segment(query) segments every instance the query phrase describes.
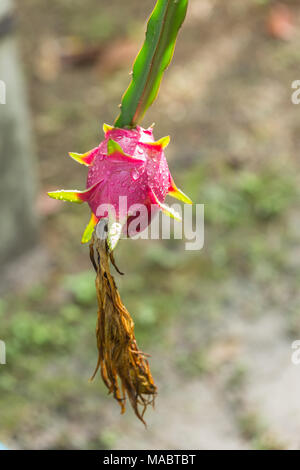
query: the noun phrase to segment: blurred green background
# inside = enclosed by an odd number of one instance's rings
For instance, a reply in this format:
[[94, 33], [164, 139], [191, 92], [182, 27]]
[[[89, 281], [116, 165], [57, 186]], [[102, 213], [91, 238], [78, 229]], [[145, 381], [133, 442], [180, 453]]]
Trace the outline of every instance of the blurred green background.
[[300, 139], [300, 107], [291, 103], [292, 81], [299, 79], [300, 5], [296, 0], [283, 2], [253, 0], [191, 0], [187, 19], [178, 41], [174, 61], [164, 78], [159, 97], [144, 121], [145, 126], [155, 121], [155, 138], [170, 134], [172, 139], [166, 155], [175, 181], [195, 202], [205, 204], [205, 247], [200, 252], [185, 251], [183, 241], [122, 241], [116, 252], [117, 263], [126, 276], [115, 276], [124, 302], [134, 319], [139, 347], [151, 355], [151, 368], [159, 389], [155, 410], [147, 410], [148, 430], [136, 420], [129, 405], [125, 416], [120, 416], [118, 404], [107, 394], [99, 376], [91, 385], [88, 381], [97, 360], [95, 329], [97, 309], [93, 273], [86, 248], [80, 244], [81, 235], [90, 215], [87, 207], [55, 203], [45, 196], [47, 190], [59, 188], [84, 188], [86, 171], [66, 156], [69, 151], [82, 153], [96, 146], [102, 138], [102, 122], [112, 124], [117, 114], [121, 95], [129, 83], [128, 71], [144, 37], [145, 22], [154, 4], [154, 0], [79, 0], [17, 0], [19, 46], [28, 87], [39, 173], [37, 209], [40, 219], [40, 243], [21, 262], [15, 261], [10, 287], [4, 290], [0, 304], [0, 337], [7, 345], [7, 364], [0, 367], [0, 440], [12, 448], [23, 449], [230, 449], [300, 448], [300, 368], [291, 363], [291, 342], [300, 338], [299, 161]]

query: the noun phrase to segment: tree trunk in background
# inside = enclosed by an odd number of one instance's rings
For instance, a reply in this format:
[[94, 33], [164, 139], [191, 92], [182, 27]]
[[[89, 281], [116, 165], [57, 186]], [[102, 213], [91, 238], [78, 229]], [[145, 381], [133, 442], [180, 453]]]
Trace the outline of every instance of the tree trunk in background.
[[6, 84], [6, 104], [1, 104], [0, 98], [0, 261], [1, 265], [15, 256], [23, 252], [35, 243], [36, 237], [36, 230], [37, 226], [33, 202], [36, 180], [28, 112], [22, 72], [20, 68], [16, 42], [13, 31], [9, 31], [9, 15], [12, 11], [12, 0], [0, 0], [0, 7], [0, 55], [0, 80]]

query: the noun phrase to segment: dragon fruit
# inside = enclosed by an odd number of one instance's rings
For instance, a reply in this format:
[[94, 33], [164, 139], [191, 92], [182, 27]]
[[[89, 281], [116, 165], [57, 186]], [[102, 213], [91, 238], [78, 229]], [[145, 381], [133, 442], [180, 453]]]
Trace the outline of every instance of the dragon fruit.
[[[180, 220], [179, 214], [165, 204], [165, 199], [168, 194], [186, 203], [191, 203], [190, 198], [177, 188], [170, 173], [164, 150], [170, 142], [170, 137], [164, 137], [158, 141], [154, 140], [152, 127], [145, 129], [139, 126], [134, 129], [127, 129], [114, 127], [104, 124], [105, 140], [96, 148], [84, 154], [69, 153], [71, 157], [80, 163], [89, 167], [86, 189], [85, 191], [57, 191], [48, 193], [51, 198], [78, 203], [88, 202], [92, 213], [90, 221], [82, 237], [82, 243], [86, 243], [90, 240], [95, 227], [101, 218], [108, 218], [108, 244], [112, 251], [115, 247], [122, 234], [130, 236], [128, 228], [130, 224], [137, 216], [137, 207], [146, 207], [147, 217], [141, 220], [137, 231], [143, 231], [151, 221], [154, 215], [160, 210], [171, 217]], [[136, 208], [133, 212], [132, 207]]]

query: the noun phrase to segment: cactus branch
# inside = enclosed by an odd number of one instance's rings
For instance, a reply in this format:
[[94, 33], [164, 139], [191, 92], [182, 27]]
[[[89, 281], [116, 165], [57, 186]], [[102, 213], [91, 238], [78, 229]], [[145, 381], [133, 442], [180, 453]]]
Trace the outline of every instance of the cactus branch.
[[148, 23], [145, 42], [135, 61], [133, 69], [132, 81], [123, 97], [121, 107], [121, 112], [114, 125], [121, 128], [128, 127], [132, 128], [141, 122], [147, 110], [156, 99], [164, 72], [170, 63], [173, 57], [177, 35], [186, 15], [188, 4], [188, 0], [158, 0]]

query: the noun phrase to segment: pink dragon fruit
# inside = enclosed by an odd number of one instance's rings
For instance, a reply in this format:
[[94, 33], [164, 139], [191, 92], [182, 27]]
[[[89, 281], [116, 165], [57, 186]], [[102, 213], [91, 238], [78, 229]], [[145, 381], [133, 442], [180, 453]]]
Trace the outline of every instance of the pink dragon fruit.
[[155, 142], [152, 127], [145, 129], [138, 126], [134, 129], [115, 128], [105, 124], [104, 126], [105, 140], [96, 148], [84, 154], [69, 153], [71, 157], [80, 163], [89, 167], [86, 189], [85, 191], [57, 191], [48, 193], [51, 198], [78, 203], [88, 202], [92, 213], [91, 219], [82, 237], [82, 243], [87, 243], [91, 238], [95, 226], [101, 218], [108, 218], [108, 241], [111, 251], [115, 247], [122, 233], [130, 237], [128, 228], [136, 216], [137, 207], [145, 207], [147, 216], [139, 225], [138, 231], [143, 231], [151, 221], [153, 217], [159, 210], [176, 219], [181, 219], [178, 214], [164, 203], [167, 194], [187, 203], [191, 203], [190, 199], [181, 191], [177, 188], [170, 173], [164, 152], [170, 140], [169, 136]]

